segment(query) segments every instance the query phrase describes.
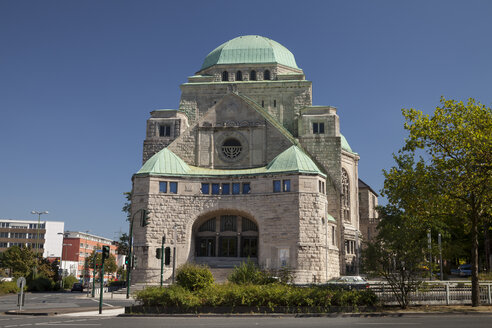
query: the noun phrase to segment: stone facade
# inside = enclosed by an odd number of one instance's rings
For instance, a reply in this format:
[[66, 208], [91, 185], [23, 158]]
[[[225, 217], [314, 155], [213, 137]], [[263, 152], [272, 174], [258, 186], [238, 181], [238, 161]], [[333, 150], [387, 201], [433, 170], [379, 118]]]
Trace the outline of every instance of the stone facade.
[[[291, 267], [298, 283], [324, 282], [341, 274], [358, 272], [358, 255], [362, 237], [359, 224], [358, 157], [340, 133], [340, 121], [334, 106], [312, 106], [312, 84], [294, 62], [257, 62], [266, 49], [259, 49], [253, 61], [226, 63], [217, 61], [199, 71], [181, 86], [182, 94], [179, 109], [154, 111], [148, 121], [143, 158], [145, 165], [133, 178], [132, 211], [134, 215], [134, 249], [137, 259], [133, 281], [152, 284], [160, 280], [160, 262], [155, 256], [162, 237], [166, 235], [166, 246], [176, 248], [176, 262], [178, 266], [188, 261], [203, 263], [213, 266], [233, 266], [249, 257], [265, 268]], [[136, 215], [142, 209], [149, 211], [150, 225], [143, 226]], [[270, 51], [289, 51], [277, 44]], [[165, 279], [169, 279], [171, 273], [168, 267], [165, 271]], [[204, 61], [211, 62], [213, 51]], [[229, 45], [234, 46], [235, 38]]]

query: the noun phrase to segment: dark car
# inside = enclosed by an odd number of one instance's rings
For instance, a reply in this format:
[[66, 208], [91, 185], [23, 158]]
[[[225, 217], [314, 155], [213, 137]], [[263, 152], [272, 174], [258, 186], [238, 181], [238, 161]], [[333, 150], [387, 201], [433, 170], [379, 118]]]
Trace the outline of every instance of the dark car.
[[355, 290], [365, 289], [369, 288], [369, 283], [363, 278], [359, 276], [341, 276], [341, 277], [334, 279], [331, 280], [327, 282], [327, 285], [331, 287], [336, 287], [348, 290], [357, 289]]
[[78, 291], [83, 292], [84, 287], [83, 286], [81, 283], [74, 283], [71, 289], [71, 292]]

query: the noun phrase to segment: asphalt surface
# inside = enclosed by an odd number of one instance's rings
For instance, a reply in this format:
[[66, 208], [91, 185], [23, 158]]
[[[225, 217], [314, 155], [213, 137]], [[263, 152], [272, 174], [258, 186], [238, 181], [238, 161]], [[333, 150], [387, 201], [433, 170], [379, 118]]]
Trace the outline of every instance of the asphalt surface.
[[[53, 312], [62, 313], [88, 311], [93, 311], [98, 309], [99, 303], [99, 296], [93, 298], [89, 297], [84, 293], [74, 293], [66, 292], [64, 293], [27, 293], [25, 299], [25, 303], [22, 308], [22, 312], [56, 314]], [[117, 294], [105, 293], [103, 296], [103, 305], [104, 309], [119, 308], [133, 304], [134, 300], [126, 300], [124, 294]], [[0, 312], [3, 313], [9, 311], [17, 311], [17, 295], [5, 295], [0, 298]]]
[[42, 317], [20, 316], [0, 316], [0, 327], [10, 328], [19, 327], [64, 327], [68, 328], [79, 327], [135, 328], [170, 327], [178, 328], [197, 327], [211, 328], [224, 327], [240, 328], [245, 327], [277, 327], [282, 328], [315, 327], [328, 327], [333, 328], [344, 327], [425, 327], [434, 328], [438, 327], [455, 328], [472, 327], [477, 328], [491, 328], [492, 315], [480, 315], [474, 314], [472, 315], [417, 315], [370, 317], [354, 317], [343, 315], [336, 317], [316, 317], [306, 318], [284, 317], [201, 317], [186, 318], [182, 317], [67, 317]]

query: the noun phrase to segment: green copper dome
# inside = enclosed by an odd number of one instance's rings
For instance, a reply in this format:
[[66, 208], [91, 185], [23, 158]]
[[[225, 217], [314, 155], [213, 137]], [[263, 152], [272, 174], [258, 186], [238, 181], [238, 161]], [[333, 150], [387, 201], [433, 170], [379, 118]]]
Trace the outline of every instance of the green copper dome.
[[267, 172], [290, 172], [311, 173], [322, 174], [319, 169], [309, 156], [304, 153], [301, 149], [294, 145], [289, 148], [281, 153], [270, 162], [267, 166]]
[[248, 35], [235, 38], [224, 43], [215, 49], [207, 55], [201, 68], [202, 70], [217, 64], [232, 64], [265, 63], [275, 63], [294, 68], [298, 68], [293, 54], [286, 48], [277, 42], [268, 38], [256, 35]]
[[348, 142], [345, 137], [341, 134], [340, 133], [341, 139], [341, 145], [342, 149], [352, 153], [356, 154], [351, 148]]

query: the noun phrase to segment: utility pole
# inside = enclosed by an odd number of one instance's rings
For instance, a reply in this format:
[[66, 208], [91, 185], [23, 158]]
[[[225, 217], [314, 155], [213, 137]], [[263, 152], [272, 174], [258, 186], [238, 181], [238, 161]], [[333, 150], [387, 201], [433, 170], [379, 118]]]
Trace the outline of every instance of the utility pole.
[[104, 279], [104, 263], [106, 258], [109, 258], [110, 252], [110, 247], [106, 245], [102, 247], [102, 255], [101, 272], [100, 277], [101, 275], [100, 288], [100, 293], [99, 310], [99, 314], [102, 314], [103, 297]]
[[37, 264], [39, 256], [39, 237], [40, 219], [41, 215], [45, 214], [49, 214], [49, 212], [47, 211], [31, 211], [31, 214], [38, 215], [37, 233], [36, 238], [36, 248], [35, 246], [36, 254], [36, 261], [33, 272], [33, 279], [37, 273]]
[[160, 286], [162, 289], [163, 285], [163, 280], [164, 262], [164, 246], [166, 238], [165, 234], [162, 238], [161, 249], [160, 255], [161, 263], [161, 267], [160, 282]]
[[432, 246], [431, 241], [432, 243], [431, 236], [431, 230], [429, 229], [427, 233], [428, 240], [429, 258], [429, 270], [430, 274], [429, 279], [431, 282], [432, 278]]

